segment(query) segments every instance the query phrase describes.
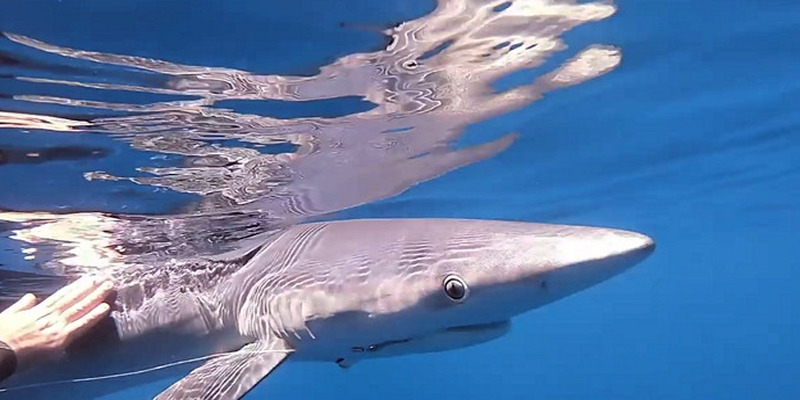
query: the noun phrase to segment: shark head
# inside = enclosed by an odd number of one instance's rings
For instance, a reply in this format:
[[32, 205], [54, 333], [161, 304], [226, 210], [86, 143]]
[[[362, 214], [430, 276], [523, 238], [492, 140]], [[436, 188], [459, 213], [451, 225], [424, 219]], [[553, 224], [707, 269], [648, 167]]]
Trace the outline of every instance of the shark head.
[[[654, 241], [646, 235], [628, 231], [596, 227], [496, 221], [451, 221], [415, 228], [413, 235], [398, 225], [391, 234], [374, 233], [371, 237], [371, 252], [383, 267], [342, 282], [337, 302], [331, 302], [330, 318], [309, 322], [312, 330], [321, 329], [347, 343], [347, 350], [336, 360], [343, 368], [363, 358], [384, 357], [416, 353], [445, 351], [474, 345], [496, 339], [508, 332], [512, 317], [543, 306], [598, 284], [623, 272], [648, 257], [655, 249]], [[391, 236], [390, 245], [381, 245], [381, 235]]]

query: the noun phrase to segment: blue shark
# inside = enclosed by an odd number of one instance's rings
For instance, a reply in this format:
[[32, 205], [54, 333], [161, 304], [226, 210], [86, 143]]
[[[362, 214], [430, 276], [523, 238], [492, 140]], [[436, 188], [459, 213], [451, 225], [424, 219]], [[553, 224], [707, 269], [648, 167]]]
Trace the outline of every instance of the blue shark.
[[[452, 350], [494, 341], [509, 332], [514, 317], [549, 304], [610, 279], [646, 259], [654, 250], [655, 242], [646, 235], [624, 230], [598, 227], [489, 220], [445, 219], [371, 219], [308, 223], [291, 226], [265, 239], [192, 265], [125, 268], [99, 272], [116, 283], [113, 313], [89, 338], [74, 344], [64, 359], [35, 366], [8, 381], [9, 387], [106, 374], [111, 364], [119, 368], [144, 368], [190, 357], [209, 357], [157, 395], [155, 399], [240, 399], [287, 360], [335, 363], [345, 369], [369, 359]], [[157, 379], [158, 373], [137, 375], [138, 379]]]

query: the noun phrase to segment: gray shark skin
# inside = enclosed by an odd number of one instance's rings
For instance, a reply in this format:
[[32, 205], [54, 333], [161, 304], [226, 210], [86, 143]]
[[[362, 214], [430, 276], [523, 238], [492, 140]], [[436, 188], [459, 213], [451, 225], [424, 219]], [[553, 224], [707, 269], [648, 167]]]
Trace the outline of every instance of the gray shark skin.
[[[431, 219], [379, 219], [311, 223], [292, 226], [262, 242], [212, 259], [193, 268], [177, 270], [155, 265], [148, 270], [117, 271], [110, 275], [117, 285], [115, 308], [104, 331], [111, 340], [101, 341], [99, 334], [79, 344], [60, 362], [42, 365], [9, 380], [7, 388], [31, 383], [108, 374], [111, 364], [120, 372], [225, 351], [224, 355], [194, 365], [189, 373], [157, 395], [156, 399], [239, 399], [286, 360], [338, 363], [344, 369], [366, 359], [451, 350], [495, 340], [509, 331], [512, 317], [533, 310], [612, 278], [647, 258], [656, 248], [652, 238], [629, 231], [596, 227], [485, 220]], [[0, 393], [1, 398], [46, 398], [48, 389], [63, 395], [64, 384]], [[163, 378], [164, 370], [111, 381], [115, 389]]]

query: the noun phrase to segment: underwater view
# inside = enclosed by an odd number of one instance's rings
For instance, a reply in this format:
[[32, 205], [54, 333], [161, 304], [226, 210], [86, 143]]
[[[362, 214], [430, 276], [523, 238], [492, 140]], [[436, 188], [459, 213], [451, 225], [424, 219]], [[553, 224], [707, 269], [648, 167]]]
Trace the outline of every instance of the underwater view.
[[[800, 1], [471, 0], [121, 1], [6, 0], [0, 13], [0, 311], [0, 395], [0, 399], [283, 399], [312, 400], [409, 399], [800, 399], [800, 46]], [[20, 351], [25, 295], [32, 292], [43, 307], [58, 307], [62, 286], [91, 277], [110, 282], [107, 312], [49, 356]], [[30, 317], [27, 338], [44, 332], [44, 315]], [[74, 315], [46, 328], [65, 335]], [[69, 307], [91, 309], [75, 299]]]

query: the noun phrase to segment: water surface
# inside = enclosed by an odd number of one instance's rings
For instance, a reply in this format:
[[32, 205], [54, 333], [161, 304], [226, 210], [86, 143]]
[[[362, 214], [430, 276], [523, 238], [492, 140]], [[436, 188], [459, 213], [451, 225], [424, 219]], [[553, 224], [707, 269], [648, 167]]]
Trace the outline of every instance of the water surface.
[[[304, 399], [431, 398], [456, 395], [466, 399], [510, 398], [797, 398], [798, 382], [797, 272], [800, 181], [798, 118], [800, 46], [799, 6], [783, 1], [723, 3], [710, 1], [582, 2], [444, 0], [440, 1], [351, 1], [346, 8], [330, 2], [305, 0], [293, 2], [10, 2], [0, 20], [0, 186], [2, 268], [66, 272], [117, 265], [190, 262], [197, 255], [221, 251], [240, 239], [302, 221], [323, 218], [406, 217], [471, 217], [601, 225], [635, 230], [654, 236], [660, 248], [648, 261], [622, 276], [518, 319], [509, 337], [461, 351], [374, 361], [346, 371], [325, 364], [286, 364], [248, 396]], [[172, 382], [167, 380], [103, 397], [131, 399], [151, 396]]]

